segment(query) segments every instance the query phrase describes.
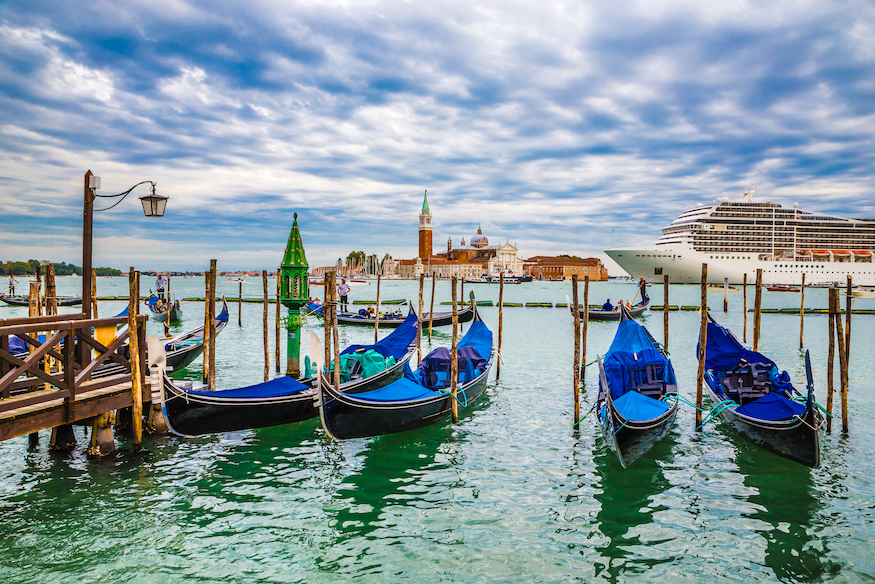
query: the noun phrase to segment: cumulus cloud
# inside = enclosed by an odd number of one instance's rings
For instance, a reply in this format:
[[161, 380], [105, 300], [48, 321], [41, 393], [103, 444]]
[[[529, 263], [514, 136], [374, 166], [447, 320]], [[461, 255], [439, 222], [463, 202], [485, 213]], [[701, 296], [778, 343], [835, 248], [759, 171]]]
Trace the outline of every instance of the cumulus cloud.
[[[97, 252], [107, 260], [149, 267], [148, 242], [156, 232], [181, 235], [188, 241], [173, 254], [180, 268], [199, 268], [212, 256], [252, 268], [272, 267], [282, 251], [294, 211], [299, 212], [310, 259], [327, 264], [346, 248], [412, 257], [416, 246], [416, 219], [423, 190], [428, 187], [438, 241], [471, 235], [480, 221], [491, 237], [518, 242], [524, 254], [573, 252], [597, 255], [610, 244], [649, 244], [686, 205], [735, 192], [753, 183], [762, 197], [844, 215], [875, 214], [871, 201], [872, 71], [875, 8], [864, 2], [703, 3], [683, 0], [598, 3], [562, 2], [308, 2], [175, 0], [156, 9], [151, 2], [97, 3], [91, 8], [38, 1], [0, 11], [0, 227], [9, 235], [31, 233], [49, 219], [64, 236], [76, 239], [83, 172], [91, 167], [115, 193], [143, 179], [155, 180], [172, 201], [161, 224], [137, 217], [135, 204], [99, 215]], [[65, 246], [57, 259], [76, 260], [76, 253]]]

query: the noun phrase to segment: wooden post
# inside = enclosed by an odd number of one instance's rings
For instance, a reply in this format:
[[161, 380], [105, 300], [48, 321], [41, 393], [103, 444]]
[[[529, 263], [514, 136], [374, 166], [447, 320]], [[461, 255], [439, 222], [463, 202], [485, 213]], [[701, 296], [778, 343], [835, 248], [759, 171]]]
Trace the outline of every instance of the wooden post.
[[211, 258], [210, 263], [210, 267], [205, 277], [205, 287], [206, 291], [205, 300], [204, 348], [203, 357], [204, 365], [203, 382], [206, 386], [206, 389], [211, 391], [215, 389], [215, 298], [216, 276], [216, 266], [217, 260]]
[[848, 433], [847, 391], [848, 387], [848, 366], [846, 346], [846, 336], [843, 327], [841, 316], [841, 306], [839, 294], [839, 288], [834, 290], [837, 311], [835, 320], [836, 326], [837, 346], [838, 350], [840, 371], [839, 377], [840, 381], [840, 385], [842, 414], [842, 432]]
[[584, 290], [583, 305], [585, 309], [583, 314], [582, 325], [581, 358], [583, 364], [580, 370], [580, 378], [581, 384], [585, 389], [585, 370], [587, 355], [587, 343], [588, 325], [589, 317], [588, 313], [589, 299], [589, 291], [590, 277], [586, 274], [584, 277]]
[[[39, 308], [41, 307], [40, 288], [40, 280], [29, 282], [28, 311], [28, 317], [35, 317], [39, 316]], [[33, 448], [37, 447], [39, 442], [38, 432], [29, 434], [29, 446]], [[33, 353], [35, 349], [33, 346], [29, 346], [28, 353]], [[44, 389], [49, 389], [48, 383]], [[48, 361], [49, 357], [46, 357], [46, 361]]]
[[758, 352], [758, 346], [760, 334], [761, 316], [762, 292], [762, 269], [757, 269], [757, 273], [755, 295], [753, 342], [753, 350]]
[[142, 403], [141, 367], [143, 364], [140, 360], [141, 353], [139, 343], [140, 339], [138, 333], [139, 291], [139, 273], [132, 266], [129, 271], [129, 296], [128, 319], [129, 352], [131, 367], [132, 401], [132, 418], [133, 444], [134, 450], [140, 450], [142, 443], [142, 426], [143, 422]]
[[743, 338], [743, 342], [746, 343], [747, 341], [747, 324], [748, 320], [747, 315], [747, 275], [748, 274], [744, 273], [743, 280], [743, 305], [744, 319]]
[[424, 273], [421, 273], [419, 280], [419, 292], [418, 311], [417, 334], [416, 343], [418, 356], [418, 360], [420, 363], [422, 359], [421, 342], [423, 323], [422, 313], [423, 309], [423, 305]]
[[[91, 310], [92, 306], [91, 295], [90, 277], [92, 264], [92, 244], [93, 222], [93, 205], [95, 198], [94, 192], [89, 183], [93, 174], [89, 169], [84, 176], [84, 198], [83, 221], [83, 252], [82, 275], [82, 309], [85, 319], [92, 319]], [[80, 358], [80, 365], [85, 368], [86, 364]]]
[[701, 431], [702, 419], [703, 389], [703, 385], [705, 369], [705, 359], [707, 339], [708, 310], [707, 307], [707, 264], [703, 263], [701, 277], [701, 319], [699, 340], [698, 363], [698, 367], [696, 383], [696, 404], [697, 408], [695, 417], [696, 419], [696, 429]]
[[827, 432], [831, 432], [834, 386], [834, 372], [835, 340], [836, 332], [835, 328], [836, 310], [836, 303], [832, 288], [830, 288], [828, 296], [829, 302], [828, 304], [829, 320], [828, 326], [829, 336], [827, 366], [827, 396], [826, 407], [828, 415], [826, 421], [826, 425]]
[[451, 355], [451, 370], [450, 374], [451, 382], [451, 395], [452, 421], [455, 425], [458, 421], [457, 383], [458, 373], [457, 351], [458, 337], [458, 322], [457, 287], [457, 276], [452, 276], [452, 280], [451, 284], [452, 290], [452, 328], [453, 332], [452, 336]]
[[667, 352], [668, 348], [669, 332], [669, 277], [667, 274], [663, 276], [664, 303], [663, 304], [663, 346]]
[[724, 288], [723, 309], [724, 313], [728, 313], [728, 296], [729, 288], [728, 277], [724, 277]]
[[800, 341], [799, 345], [801, 350], [804, 345], [803, 339], [804, 327], [804, 310], [805, 312], [804, 303], [805, 288], [806, 274], [803, 272], [801, 281], [800, 300], [800, 335], [799, 339]]
[[[503, 291], [504, 285], [503, 278], [500, 282], [498, 307], [499, 311], [498, 318], [498, 344], [497, 355], [498, 357], [496, 365], [496, 382], [498, 381], [500, 373], [502, 337], [503, 321]], [[431, 334], [431, 325], [429, 333]]]
[[238, 283], [238, 326], [242, 327], [242, 281]]
[[280, 362], [281, 358], [281, 333], [280, 329], [281, 309], [281, 303], [280, 299], [281, 293], [281, 287], [280, 270], [278, 267], [276, 279], [276, 296], [275, 319], [275, 369], [277, 374], [281, 373], [281, 366]]
[[430, 301], [429, 322], [429, 344], [431, 343], [433, 324], [434, 301], [436, 284], [436, 277], [434, 273], [431, 274], [432, 286], [431, 297]]
[[[845, 340], [845, 350], [848, 367], [849, 367], [851, 339], [851, 327], [852, 305], [852, 276], [847, 274], [846, 303], [846, 317]], [[848, 373], [846, 370], [846, 377]]]
[[380, 303], [381, 281], [381, 274], [378, 274], [377, 285], [377, 292], [375, 312], [374, 337], [374, 343], [378, 342], [379, 338], [378, 332], [379, 330], [379, 321]]
[[324, 283], [323, 314], [324, 332], [324, 360], [326, 371], [328, 371], [331, 365], [332, 319], [331, 312], [333, 308], [333, 297], [335, 273], [332, 271], [325, 274], [323, 279]]
[[268, 322], [269, 318], [269, 304], [268, 285], [267, 270], [262, 270], [263, 292], [263, 333], [264, 355], [264, 380], [266, 383], [269, 379], [270, 367], [269, 332]]
[[91, 288], [92, 292], [91, 296], [92, 300], [92, 313], [91, 318], [98, 318], [97, 288], [96, 274], [96, 270], [92, 268], [91, 273]]
[[335, 302], [331, 312], [332, 318], [333, 344], [334, 364], [335, 362], [334, 373], [334, 389], [339, 392], [341, 380], [340, 375], [340, 367], [339, 358], [340, 354], [339, 343], [339, 335], [337, 315], [337, 302], [339, 299], [336, 286], [336, 274], [332, 279], [332, 295]]
[[576, 427], [580, 420], [580, 375], [581, 371], [580, 366], [580, 343], [581, 331], [580, 312], [578, 290], [578, 274], [572, 274], [572, 285], [574, 325], [573, 328], [574, 335], [573, 350], [573, 382], [572, 387], [573, 393], [574, 423]]
[[45, 279], [46, 283], [46, 315], [54, 315], [58, 314], [57, 294], [55, 276], [54, 265], [50, 262], [46, 267]]

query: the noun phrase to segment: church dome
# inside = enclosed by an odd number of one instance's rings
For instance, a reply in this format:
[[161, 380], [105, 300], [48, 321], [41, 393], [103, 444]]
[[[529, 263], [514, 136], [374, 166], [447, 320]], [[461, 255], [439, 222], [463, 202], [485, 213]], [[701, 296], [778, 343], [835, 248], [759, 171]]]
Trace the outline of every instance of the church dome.
[[482, 233], [482, 229], [478, 226], [477, 234], [470, 239], [470, 247], [480, 248], [488, 246], [488, 239]]

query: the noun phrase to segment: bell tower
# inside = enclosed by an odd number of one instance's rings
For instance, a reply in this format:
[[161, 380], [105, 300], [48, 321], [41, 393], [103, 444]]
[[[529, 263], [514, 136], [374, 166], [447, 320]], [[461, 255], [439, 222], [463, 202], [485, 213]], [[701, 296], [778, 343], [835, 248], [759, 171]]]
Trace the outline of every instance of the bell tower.
[[419, 216], [419, 258], [426, 260], [431, 257], [433, 253], [432, 240], [432, 219], [427, 200], [427, 189], [425, 193], [421, 212]]

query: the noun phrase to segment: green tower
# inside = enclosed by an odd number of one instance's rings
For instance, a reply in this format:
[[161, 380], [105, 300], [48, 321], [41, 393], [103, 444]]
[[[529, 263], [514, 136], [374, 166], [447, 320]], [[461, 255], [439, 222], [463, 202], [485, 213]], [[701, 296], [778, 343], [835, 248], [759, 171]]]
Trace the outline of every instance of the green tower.
[[288, 316], [286, 320], [287, 335], [287, 364], [286, 375], [297, 378], [301, 376], [300, 346], [301, 329], [303, 321], [301, 314], [301, 308], [307, 304], [309, 297], [308, 266], [297, 222], [297, 213], [295, 213], [293, 224], [280, 268], [281, 288], [281, 296], [280, 300], [288, 309]]

